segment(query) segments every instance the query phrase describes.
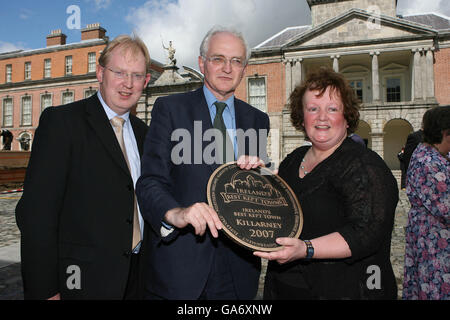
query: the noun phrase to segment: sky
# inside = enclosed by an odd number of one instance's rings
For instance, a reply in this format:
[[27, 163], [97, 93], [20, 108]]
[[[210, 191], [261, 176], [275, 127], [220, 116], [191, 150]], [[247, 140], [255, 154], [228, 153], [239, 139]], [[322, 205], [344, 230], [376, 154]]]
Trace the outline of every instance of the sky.
[[[46, 47], [46, 37], [52, 30], [61, 29], [67, 36], [67, 44], [81, 41], [80, 29], [91, 23], [98, 23], [107, 30], [107, 35], [111, 39], [120, 34], [137, 33], [148, 46], [152, 58], [162, 63], [167, 63], [167, 54], [162, 45], [168, 46], [170, 40], [176, 50], [175, 57], [179, 67], [185, 65], [198, 70], [197, 60], [200, 43], [205, 33], [215, 24], [234, 27], [241, 31], [252, 48], [287, 27], [305, 25], [309, 25], [311, 21], [310, 11], [306, 0], [81, 0], [77, 1], [73, 0], [17, 0], [15, 1], [3, 1], [0, 17], [0, 53], [23, 49], [37, 49]], [[433, 12], [450, 17], [450, 0], [398, 0], [397, 14], [404, 15]]]

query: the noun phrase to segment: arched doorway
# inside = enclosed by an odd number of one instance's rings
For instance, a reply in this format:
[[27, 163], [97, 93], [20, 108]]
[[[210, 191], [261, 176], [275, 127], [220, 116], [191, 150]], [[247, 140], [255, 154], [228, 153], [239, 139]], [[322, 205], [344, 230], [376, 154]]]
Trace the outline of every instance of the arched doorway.
[[371, 129], [369, 124], [363, 120], [360, 120], [358, 126], [358, 127], [355, 133], [365, 140], [366, 143], [368, 148], [371, 148], [372, 144], [371, 138], [370, 137]]
[[397, 156], [400, 151], [405, 144], [408, 134], [414, 130], [411, 125], [408, 121], [401, 119], [393, 119], [386, 124], [384, 128], [384, 159], [387, 164], [391, 170], [400, 170], [400, 163]]

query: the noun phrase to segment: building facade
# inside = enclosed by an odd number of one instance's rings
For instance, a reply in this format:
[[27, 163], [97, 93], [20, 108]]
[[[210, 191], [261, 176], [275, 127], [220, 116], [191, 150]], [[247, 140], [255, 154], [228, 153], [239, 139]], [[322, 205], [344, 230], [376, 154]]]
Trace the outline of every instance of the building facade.
[[[11, 150], [16, 151], [29, 150], [42, 112], [46, 107], [62, 105], [88, 97], [98, 91], [98, 82], [96, 78], [96, 65], [102, 51], [109, 41], [105, 29], [98, 24], [90, 24], [81, 30], [81, 42], [66, 44], [66, 36], [59, 30], [52, 31], [46, 38], [47, 47], [39, 49], [14, 51], [0, 54], [0, 100], [1, 116], [0, 123], [1, 129], [10, 131], [13, 135]], [[163, 70], [161, 63], [152, 60], [151, 71], [153, 79], [157, 79]], [[1, 144], [0, 151], [3, 146], [3, 138], [1, 138]]]
[[247, 68], [245, 79], [241, 83], [235, 95], [268, 113], [271, 121], [270, 151], [274, 161], [282, 159], [294, 149], [304, 143], [304, 135], [291, 125], [287, 103], [292, 90], [310, 73], [325, 65], [343, 74], [353, 88], [362, 104], [360, 125], [356, 133], [366, 139], [369, 147], [382, 156], [391, 169], [400, 169], [397, 154], [404, 144], [409, 133], [420, 128], [423, 114], [427, 109], [441, 105], [450, 104], [450, 18], [434, 14], [427, 14], [401, 17], [396, 15], [397, 0], [380, 0], [375, 2], [367, 0], [307, 0], [311, 10], [312, 24], [307, 26], [287, 27], [252, 49], [252, 57]]

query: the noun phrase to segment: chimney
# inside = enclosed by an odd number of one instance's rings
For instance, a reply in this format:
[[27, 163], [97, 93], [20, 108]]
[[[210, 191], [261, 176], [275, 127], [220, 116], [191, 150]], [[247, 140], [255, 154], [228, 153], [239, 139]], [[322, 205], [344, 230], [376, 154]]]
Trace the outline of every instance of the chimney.
[[50, 34], [46, 37], [47, 43], [47, 47], [51, 46], [60, 45], [65, 45], [67, 36], [66, 35], [62, 33], [61, 29], [55, 29], [57, 30], [52, 30]]
[[85, 29], [84, 27], [81, 31], [81, 40], [100, 39], [104, 39], [105, 37], [106, 31], [104, 28], [100, 27], [100, 23], [94, 23], [92, 24], [88, 24]]

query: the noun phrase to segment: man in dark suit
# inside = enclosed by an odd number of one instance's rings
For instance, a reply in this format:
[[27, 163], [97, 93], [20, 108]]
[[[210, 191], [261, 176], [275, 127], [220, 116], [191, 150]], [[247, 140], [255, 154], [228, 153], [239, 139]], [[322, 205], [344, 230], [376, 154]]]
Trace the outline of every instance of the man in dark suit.
[[[234, 92], [243, 77], [250, 53], [241, 33], [216, 26], [205, 37], [200, 48], [199, 67], [204, 76], [204, 86], [196, 91], [159, 98], [155, 101], [151, 122], [144, 149], [142, 175], [137, 184], [137, 194], [144, 218], [150, 223], [153, 232], [149, 232], [150, 246], [147, 264], [146, 297], [150, 299], [253, 299], [257, 292], [261, 261], [249, 251], [240, 247], [218, 232], [222, 226], [217, 214], [207, 203], [206, 187], [211, 174], [224, 160], [229, 159], [229, 144], [233, 145], [231, 160], [238, 159], [238, 165], [243, 169], [254, 168], [267, 159], [265, 145], [269, 128], [269, 117], [264, 113], [234, 97]], [[219, 122], [229, 131], [220, 139], [216, 139], [215, 159], [221, 153], [220, 161], [211, 161], [210, 156], [211, 139], [206, 138], [208, 129], [220, 127]], [[249, 130], [255, 131], [254, 139], [242, 139], [239, 135]], [[254, 145], [263, 145], [255, 152], [250, 152]], [[222, 144], [217, 141], [224, 142], [227, 150], [223, 151]], [[187, 147], [180, 151], [180, 143]]]
[[137, 209], [134, 187], [140, 173], [140, 157], [147, 128], [146, 124], [130, 113], [130, 109], [136, 104], [150, 78], [149, 70], [150, 58], [145, 44], [137, 37], [119, 36], [108, 44], [101, 54], [96, 72], [99, 83], [99, 92], [89, 98], [63, 106], [47, 108], [42, 114], [33, 144], [31, 156], [25, 179], [23, 195], [16, 208], [17, 223], [21, 232], [21, 256], [24, 297], [28, 299], [136, 299], [141, 298], [139, 257], [146, 248], [140, 247], [145, 225]]
[[404, 161], [405, 171], [406, 172], [409, 166], [410, 160], [413, 153], [418, 144], [422, 142], [423, 140], [423, 130], [421, 129], [419, 130], [409, 134], [404, 148], [403, 161]]

